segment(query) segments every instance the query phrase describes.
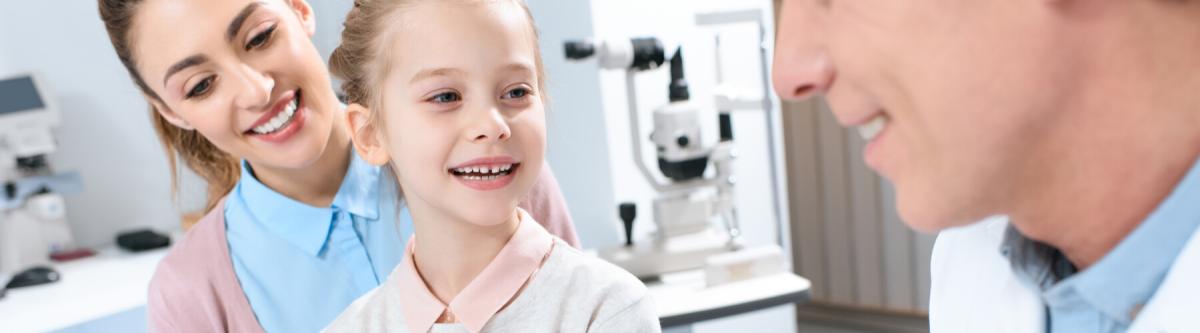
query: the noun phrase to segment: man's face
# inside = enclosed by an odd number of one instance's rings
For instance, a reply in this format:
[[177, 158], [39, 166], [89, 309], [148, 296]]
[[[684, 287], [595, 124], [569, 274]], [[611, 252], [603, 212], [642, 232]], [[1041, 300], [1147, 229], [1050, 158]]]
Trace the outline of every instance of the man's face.
[[1003, 211], [1021, 182], [1029, 181], [1030, 165], [1049, 161], [1030, 161], [1052, 127], [1064, 122], [1057, 120], [1082, 76], [1069, 35], [1073, 34], [1058, 7], [1047, 1], [973, 0], [784, 0], [780, 15], [774, 70], [775, 91], [787, 99], [800, 99], [823, 94], [841, 125], [859, 127], [868, 144], [863, 153], [867, 164], [896, 185], [899, 215], [917, 230], [932, 231], [965, 224]]

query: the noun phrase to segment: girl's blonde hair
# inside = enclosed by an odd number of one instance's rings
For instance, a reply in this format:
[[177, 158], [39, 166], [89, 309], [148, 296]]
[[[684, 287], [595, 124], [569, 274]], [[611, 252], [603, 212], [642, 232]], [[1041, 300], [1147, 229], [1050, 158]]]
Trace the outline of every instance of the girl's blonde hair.
[[[172, 177], [172, 196], [178, 192], [178, 159], [182, 159], [185, 164], [207, 182], [205, 212], [213, 209], [222, 197], [233, 189], [240, 176], [240, 164], [236, 158], [218, 148], [196, 131], [179, 128], [168, 122], [152, 105], [149, 109], [152, 124], [166, 153]], [[100, 15], [118, 58], [127, 70], [134, 82], [150, 102], [157, 101], [163, 105], [161, 98], [150, 89], [140, 75], [133, 57], [130, 33], [134, 17], [142, 0], [98, 0], [98, 6]]]
[[[387, 34], [391, 26], [401, 21], [402, 9], [427, 1], [448, 1], [446, 0], [355, 0], [353, 9], [347, 14], [340, 44], [330, 56], [329, 65], [332, 74], [342, 80], [341, 87], [345, 95], [347, 104], [358, 104], [373, 110], [380, 110], [382, 102], [379, 93], [382, 85], [380, 76], [389, 71], [391, 55], [387, 51]], [[523, 0], [452, 0], [464, 3], [483, 3], [503, 1], [510, 1], [521, 8], [528, 20], [534, 43], [537, 86], [541, 96], [546, 96], [545, 79], [542, 57], [537, 45], [539, 38], [532, 14]], [[380, 112], [370, 112], [368, 125], [377, 124]]]

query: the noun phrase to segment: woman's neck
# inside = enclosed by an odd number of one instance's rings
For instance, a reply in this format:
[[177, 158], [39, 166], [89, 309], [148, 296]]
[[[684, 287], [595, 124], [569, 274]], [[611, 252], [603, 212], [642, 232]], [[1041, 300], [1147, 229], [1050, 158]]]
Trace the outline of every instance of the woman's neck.
[[416, 240], [413, 256], [415, 265], [421, 276], [434, 295], [445, 304], [449, 304], [498, 254], [514, 235], [520, 222], [518, 214], [515, 210], [504, 222], [491, 226], [482, 226], [468, 222], [455, 214], [430, 206], [418, 198], [405, 198], [414, 222], [414, 236]]
[[334, 116], [329, 139], [326, 143], [324, 151], [317, 157], [313, 163], [302, 168], [278, 168], [262, 165], [252, 165], [254, 175], [261, 183], [285, 196], [315, 207], [326, 207], [331, 205], [349, 168], [351, 150], [350, 137], [344, 129], [342, 117]]

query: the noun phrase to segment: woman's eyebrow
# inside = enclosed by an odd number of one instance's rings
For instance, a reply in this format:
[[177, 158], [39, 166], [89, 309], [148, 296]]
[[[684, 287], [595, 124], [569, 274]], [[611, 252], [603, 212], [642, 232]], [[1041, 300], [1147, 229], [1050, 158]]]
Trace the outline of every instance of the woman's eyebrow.
[[165, 86], [170, 76], [187, 68], [205, 63], [209, 60], [205, 55], [197, 54], [188, 57], [172, 65], [166, 72], [163, 79], [163, 85]]
[[249, 16], [258, 8], [266, 4], [261, 1], [258, 2], [250, 3], [237, 14], [230, 23], [228, 27], [225, 35], [227, 42], [232, 42], [238, 31], [240, 31], [241, 27]]

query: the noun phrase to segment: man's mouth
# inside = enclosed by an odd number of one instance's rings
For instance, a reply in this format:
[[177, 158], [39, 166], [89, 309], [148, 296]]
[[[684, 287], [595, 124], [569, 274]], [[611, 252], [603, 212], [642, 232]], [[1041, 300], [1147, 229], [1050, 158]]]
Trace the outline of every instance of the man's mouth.
[[864, 140], [864, 141], [869, 142], [881, 133], [887, 126], [890, 120], [886, 114], [880, 113], [871, 118], [870, 120], [863, 124], [856, 126], [857, 131]]

